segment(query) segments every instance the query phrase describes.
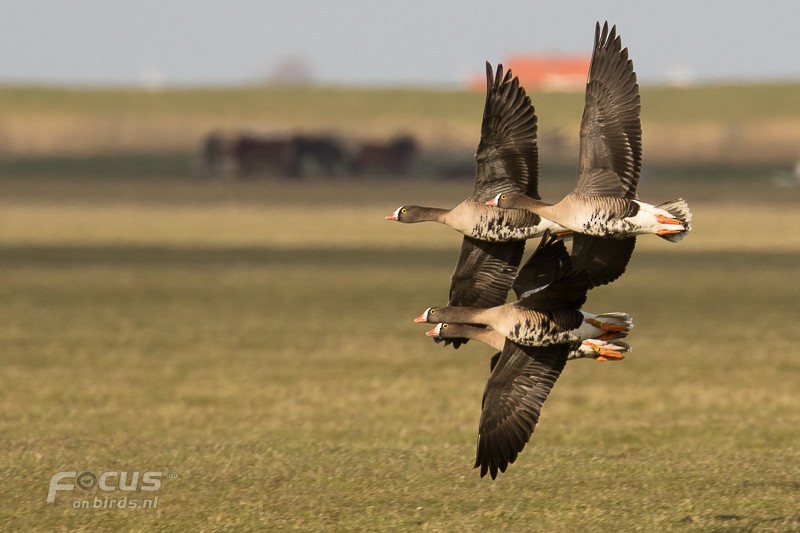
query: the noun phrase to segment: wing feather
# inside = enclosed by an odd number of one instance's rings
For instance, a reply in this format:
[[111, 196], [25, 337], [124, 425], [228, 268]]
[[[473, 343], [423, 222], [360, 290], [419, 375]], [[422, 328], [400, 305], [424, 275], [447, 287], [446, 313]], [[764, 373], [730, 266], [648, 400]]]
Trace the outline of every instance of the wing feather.
[[641, 169], [642, 153], [640, 111], [640, 100], [637, 81], [632, 62], [628, 57], [627, 48], [623, 49], [615, 27], [609, 31], [607, 21], [601, 31], [599, 22], [596, 26], [594, 47], [586, 89], [584, 114], [582, 120], [580, 134], [580, 153], [578, 175], [574, 192], [586, 196], [610, 196], [635, 199]]
[[476, 455], [475, 467], [480, 467], [481, 477], [489, 473], [494, 480], [499, 472], [505, 472], [509, 464], [514, 462], [529, 440], [538, 422], [542, 406], [566, 364], [569, 345], [557, 345], [545, 347], [527, 347], [507, 341], [487, 383], [483, 396]]
[[607, 284], [619, 278], [625, 271], [634, 250], [636, 242], [636, 236], [622, 239], [612, 239], [575, 233], [573, 237], [571, 260], [574, 268], [586, 273], [591, 288]]
[[[525, 241], [493, 242], [481, 241], [465, 235], [457, 264], [451, 278], [448, 306], [485, 308], [498, 306], [506, 303], [508, 292], [515, 278], [524, 253]], [[455, 339], [451, 341], [455, 348], [466, 342], [466, 339]]]
[[486, 66], [487, 84], [487, 91], [481, 130], [481, 137], [476, 154], [476, 168], [475, 187], [471, 198], [482, 202], [502, 192], [519, 192], [538, 199], [538, 171], [537, 118], [529, 97], [509, 69], [504, 75], [502, 65], [498, 65], [497, 73], [493, 77], [491, 65], [487, 62]]
[[521, 307], [543, 311], [563, 309], [578, 309], [585, 303], [590, 284], [585, 271], [575, 269], [563, 241], [545, 234], [537, 248], [520, 270], [513, 285], [518, 298], [517, 303]]

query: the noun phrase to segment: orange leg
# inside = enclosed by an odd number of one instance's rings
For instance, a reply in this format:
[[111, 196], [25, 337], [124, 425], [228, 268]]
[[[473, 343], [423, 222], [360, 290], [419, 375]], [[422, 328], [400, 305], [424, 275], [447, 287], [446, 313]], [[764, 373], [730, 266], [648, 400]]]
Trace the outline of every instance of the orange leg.
[[601, 362], [614, 361], [618, 361], [624, 359], [624, 356], [620, 355], [619, 357], [615, 357], [599, 356], [595, 358], [595, 361]]
[[590, 346], [593, 351], [598, 355], [594, 357], [595, 360], [600, 362], [609, 361], [616, 361], [624, 359], [624, 355], [620, 352], [597, 345], [593, 343], [583, 343], [586, 345]]
[[596, 360], [601, 361], [607, 361], [611, 360], [616, 361], [624, 359], [624, 355], [622, 353], [602, 347], [598, 347], [595, 351], [599, 354]]
[[681, 221], [677, 219], [660, 215], [655, 215], [656, 220], [661, 224], [665, 224], [682, 225]]

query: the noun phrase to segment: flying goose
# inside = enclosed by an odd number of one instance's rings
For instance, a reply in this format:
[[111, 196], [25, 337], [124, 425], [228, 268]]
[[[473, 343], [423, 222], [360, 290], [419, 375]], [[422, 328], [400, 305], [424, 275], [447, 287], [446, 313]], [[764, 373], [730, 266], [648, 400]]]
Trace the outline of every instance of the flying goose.
[[[609, 359], [620, 359], [630, 346], [621, 342], [610, 343], [604, 341], [624, 337], [633, 323], [625, 314], [591, 315], [579, 309], [592, 283], [587, 273], [574, 268], [564, 242], [546, 234], [533, 254], [521, 269], [513, 285], [518, 302], [488, 309], [430, 308], [415, 320], [430, 322], [432, 316], [445, 317], [450, 313], [461, 319], [451, 324], [439, 324], [427, 334], [442, 337], [463, 335], [502, 350], [492, 358], [492, 372], [484, 390], [475, 464], [483, 478], [488, 472], [493, 479], [514, 462], [529, 440], [538, 422], [542, 406], [568, 360], [594, 351], [597, 359], [605, 358], [600, 350], [608, 350]], [[493, 329], [479, 328], [470, 324], [488, 324]], [[600, 337], [595, 343], [588, 340], [592, 337]], [[596, 266], [590, 261], [585, 262], [590, 268]]]
[[525, 209], [554, 221], [572, 231], [594, 236], [618, 238], [641, 234], [655, 234], [672, 242], [679, 242], [691, 229], [691, 213], [684, 199], [677, 199], [657, 205], [652, 205], [638, 200], [636, 191], [641, 169], [641, 141], [640, 100], [635, 72], [627, 48], [623, 49], [614, 25], [609, 32], [607, 21], [601, 31], [599, 23], [596, 24], [594, 46], [585, 94], [585, 106], [580, 131], [580, 153], [576, 183], [572, 192], [555, 205], [542, 204], [537, 197], [527, 198], [518, 191], [500, 191], [487, 201], [488, 205], [504, 208]]
[[[427, 331], [426, 335], [432, 337], [436, 340], [448, 340], [464, 338], [481, 342], [497, 350], [503, 351], [506, 340], [502, 334], [490, 328], [458, 323], [439, 323], [433, 328]], [[573, 346], [568, 354], [567, 360], [590, 358], [600, 362], [607, 361], [615, 361], [624, 359], [623, 353], [629, 352], [631, 348], [627, 343], [618, 340], [610, 341], [595, 339], [587, 339], [577, 346]], [[494, 369], [499, 353], [492, 357], [490, 370]]]
[[[584, 278], [579, 282], [587, 285], [587, 290], [614, 281], [623, 274], [634, 249], [636, 238], [620, 239], [611, 239], [575, 234], [573, 240], [569, 261], [573, 269], [579, 271]], [[517, 298], [522, 298], [524, 294], [546, 285], [552, 281], [559, 263], [565, 261], [560, 249], [549, 254], [550, 259], [545, 259], [545, 253], [537, 248], [533, 255], [540, 254], [535, 260], [532, 256], [518, 272], [512, 286]], [[480, 341], [501, 351], [505, 338], [502, 334], [490, 328], [473, 326], [466, 324], [440, 324], [426, 333], [438, 342], [464, 342], [468, 339]], [[583, 357], [590, 357], [615, 359], [622, 358], [621, 353], [629, 350], [626, 344], [620, 347], [598, 339], [586, 339], [580, 345], [574, 346], [569, 358], [575, 353], [581, 353]], [[486, 280], [472, 279], [469, 283], [474, 287], [478, 294], [482, 294], [487, 284]], [[443, 335], [435, 335], [434, 331], [445, 331]], [[497, 298], [502, 302], [506, 299]]]
[[[633, 324], [630, 316], [624, 313], [607, 313], [598, 315], [579, 309], [585, 302], [591, 284], [586, 273], [573, 269], [564, 242], [546, 234], [523, 268], [525, 275], [517, 277], [527, 285], [537, 286], [521, 294], [517, 301], [488, 308], [458, 307], [454, 306], [428, 307], [414, 322], [437, 323], [441, 322], [473, 324], [488, 326], [515, 343], [530, 346], [543, 346], [566, 343], [579, 343], [587, 339], [595, 338], [609, 340], [626, 336]], [[519, 283], [515, 282], [515, 290], [519, 294]]]
[[538, 200], [538, 173], [537, 118], [530, 99], [510, 70], [504, 74], [501, 64], [494, 76], [491, 65], [486, 62], [487, 91], [481, 128], [481, 136], [476, 155], [475, 188], [470, 196], [452, 209], [407, 205], [401, 206], [384, 218], [405, 223], [415, 223], [429, 221], [443, 223], [472, 238], [491, 242], [522, 241], [542, 235], [547, 228], [556, 234], [565, 229], [526, 210], [502, 210], [486, 205], [486, 199], [502, 193], [516, 192]]
[[[448, 301], [449, 306], [486, 308], [503, 304], [522, 260], [526, 238], [543, 234], [545, 230], [561, 231], [565, 230], [525, 210], [505, 210], [485, 205], [485, 198], [501, 193], [517, 191], [531, 198], [539, 198], [538, 177], [537, 117], [529, 98], [510, 70], [504, 72], [501, 64], [494, 74], [488, 61], [486, 67], [487, 89], [481, 128], [481, 136], [475, 157], [477, 161], [473, 194], [451, 210], [407, 205], [398, 208], [385, 219], [407, 223], [427, 221], [435, 221], [449, 225], [464, 234], [460, 255], [451, 278]], [[467, 339], [449, 339], [457, 349]]]

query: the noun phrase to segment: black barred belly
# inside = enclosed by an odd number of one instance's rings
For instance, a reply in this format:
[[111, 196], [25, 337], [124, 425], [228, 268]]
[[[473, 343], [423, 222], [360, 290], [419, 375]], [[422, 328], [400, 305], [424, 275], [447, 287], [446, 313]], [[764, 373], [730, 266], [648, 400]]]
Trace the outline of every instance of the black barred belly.
[[568, 331], [565, 331], [547, 319], [539, 320], [533, 318], [529, 318], [517, 323], [508, 336], [509, 339], [519, 344], [530, 346], [545, 346], [572, 342], [576, 340], [574, 336]]
[[517, 240], [525, 240], [542, 235], [544, 231], [540, 229], [540, 223], [541, 219], [537, 216], [535, 219], [522, 221], [514, 220], [510, 217], [503, 214], [503, 209], [499, 214], [485, 215], [481, 216], [476, 224], [474, 225], [470, 236], [480, 240], [495, 242], [503, 242]]

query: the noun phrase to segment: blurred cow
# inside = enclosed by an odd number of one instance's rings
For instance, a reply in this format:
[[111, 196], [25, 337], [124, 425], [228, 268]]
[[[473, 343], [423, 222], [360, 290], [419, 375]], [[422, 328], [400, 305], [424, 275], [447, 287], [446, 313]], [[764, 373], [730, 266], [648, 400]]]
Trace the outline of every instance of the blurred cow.
[[400, 136], [387, 143], [366, 142], [360, 145], [353, 155], [341, 138], [327, 134], [312, 134], [278, 135], [244, 131], [231, 134], [210, 132], [203, 141], [203, 158], [207, 172], [214, 177], [233, 173], [241, 178], [272, 175], [293, 178], [300, 178], [312, 175], [320, 175], [328, 177], [344, 174], [349, 170], [356, 175], [366, 171], [403, 175], [408, 173], [411, 162], [417, 151], [417, 142], [411, 136]]
[[212, 131], [203, 141], [203, 158], [207, 172], [213, 176], [219, 176], [231, 171], [241, 178], [269, 175], [296, 178], [320, 174], [329, 177], [346, 171], [347, 154], [342, 141], [333, 135], [267, 135], [256, 132], [240, 132], [233, 134], [224, 134]]
[[267, 136], [254, 133], [240, 133], [233, 141], [231, 153], [237, 168], [238, 177], [251, 177], [259, 175], [289, 175], [297, 167], [298, 151], [296, 143], [291, 138]]
[[365, 170], [376, 171], [392, 174], [407, 175], [412, 161], [418, 149], [417, 143], [413, 137], [405, 135], [396, 138], [386, 143], [365, 142], [360, 146], [351, 163], [351, 170], [354, 175], [361, 175]]
[[344, 143], [338, 138], [332, 135], [297, 135], [291, 139], [295, 148], [295, 157], [287, 173], [291, 177], [302, 177], [312, 174], [319, 174], [329, 177], [342, 173], [345, 169], [346, 154]]

